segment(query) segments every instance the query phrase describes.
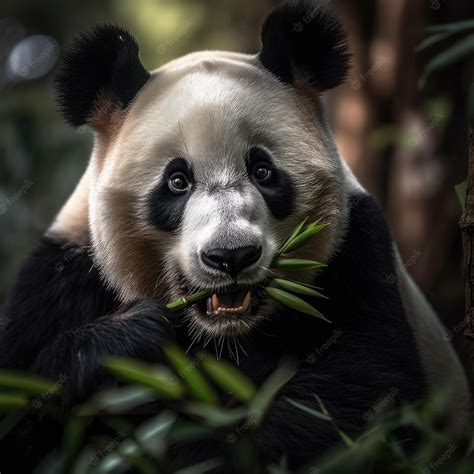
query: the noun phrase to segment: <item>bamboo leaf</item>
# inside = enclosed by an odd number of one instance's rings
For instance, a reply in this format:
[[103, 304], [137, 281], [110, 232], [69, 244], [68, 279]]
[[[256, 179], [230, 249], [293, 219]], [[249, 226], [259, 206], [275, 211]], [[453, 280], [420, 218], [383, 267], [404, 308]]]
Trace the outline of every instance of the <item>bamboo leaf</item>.
[[470, 34], [442, 52], [430, 61], [426, 67], [423, 75], [420, 81], [420, 86], [423, 87], [430, 75], [435, 72], [463, 59], [474, 52], [474, 34]]
[[313, 394], [316, 399], [318, 402], [324, 415], [328, 416], [329, 417], [334, 428], [340, 437], [346, 445], [349, 448], [353, 446], [354, 442], [349, 436], [338, 427], [330, 415], [328, 411], [323, 403], [321, 399], [317, 394]]
[[266, 287], [265, 290], [269, 295], [277, 301], [284, 305], [303, 313], [311, 315], [326, 321], [327, 322], [331, 322], [321, 314], [318, 310], [308, 303], [302, 299], [292, 294], [282, 290], [276, 288]]
[[76, 416], [75, 417], [71, 417], [66, 425], [64, 432], [64, 443], [61, 451], [64, 453], [64, 472], [70, 472], [71, 467], [81, 447], [85, 435], [86, 429], [91, 420], [89, 417]]
[[277, 285], [286, 290], [290, 291], [294, 293], [302, 294], [321, 298], [328, 299], [327, 297], [314, 289], [310, 286], [303, 284], [305, 283], [300, 283], [289, 280], [281, 279], [277, 278], [273, 280]]
[[336, 431], [340, 437], [346, 445], [346, 446], [350, 448], [351, 447], [354, 445], [354, 442], [345, 432], [338, 428], [336, 428]]
[[184, 389], [175, 376], [163, 367], [157, 368], [139, 361], [116, 357], [109, 357], [103, 363], [103, 365], [124, 380], [138, 384], [152, 389], [157, 393], [166, 398], [177, 399], [183, 398], [184, 394]]
[[425, 29], [428, 32], [432, 33], [436, 33], [448, 31], [453, 33], [471, 29], [474, 29], [474, 19], [469, 20], [461, 21], [430, 26]]
[[227, 409], [211, 405], [194, 402], [186, 405], [185, 409], [189, 414], [200, 417], [205, 420], [207, 424], [216, 428], [235, 425], [244, 420], [246, 416], [247, 412], [243, 407], [231, 409]]
[[[317, 226], [321, 224], [320, 223], [321, 219], [319, 219], [315, 221], [309, 224], [308, 224], [307, 228], [312, 228]], [[329, 224], [323, 224], [326, 226]]]
[[217, 404], [218, 400], [216, 395], [196, 366], [196, 362], [187, 357], [182, 350], [175, 346], [165, 348], [165, 353], [169, 361], [188, 388], [189, 392], [193, 394], [197, 400], [211, 404]]
[[313, 237], [329, 225], [327, 224], [319, 224], [313, 223], [306, 229], [297, 236], [290, 241], [289, 241], [287, 245], [283, 248], [282, 253], [288, 253], [293, 251], [300, 247], [310, 240]]
[[18, 390], [29, 394], [38, 395], [46, 393], [56, 392], [60, 389], [58, 385], [48, 380], [35, 376], [9, 371], [0, 371], [0, 387]]
[[290, 242], [296, 237], [299, 235], [305, 225], [308, 218], [307, 216], [292, 232], [287, 238], [280, 248], [279, 253], [278, 251], [279, 254], [283, 253], [283, 250], [288, 244]]
[[198, 422], [190, 422], [179, 420], [172, 428], [168, 436], [168, 443], [183, 443], [195, 441], [200, 441], [212, 437], [213, 433], [214, 433], [211, 427], [210, 427]]
[[28, 404], [28, 399], [24, 395], [18, 394], [8, 394], [2, 393], [4, 394], [0, 394], [0, 410], [4, 411], [6, 409], [25, 408]]
[[166, 438], [177, 418], [177, 414], [170, 411], [162, 411], [160, 414], [147, 420], [136, 429], [136, 438], [139, 442], [140, 446], [145, 450], [147, 454], [157, 457], [166, 449]]
[[311, 415], [324, 421], [330, 421], [333, 419], [328, 415], [326, 414], [309, 407], [305, 405], [295, 401], [289, 398], [285, 397], [286, 401], [297, 408]]
[[419, 44], [415, 49], [416, 52], [419, 52], [436, 44], [453, 35], [455, 33], [450, 31], [449, 31], [446, 31], [435, 34], [434, 34], [428, 37]]
[[272, 267], [275, 268], [297, 271], [307, 270], [314, 269], [322, 268], [328, 265], [308, 259], [294, 259], [278, 258], [273, 262]]
[[[141, 463], [148, 462], [144, 452], [149, 455], [162, 451], [164, 447], [164, 439], [171, 429], [176, 419], [176, 415], [165, 410], [158, 415], [146, 421], [137, 428], [136, 433], [136, 440], [129, 437], [117, 438], [113, 443], [114, 447], [110, 451], [100, 463], [97, 472], [105, 473], [110, 472], [114, 473], [118, 472], [122, 472], [129, 468], [130, 464], [137, 465]], [[140, 472], [157, 472], [150, 464], [150, 466], [140, 466]]]
[[279, 366], [263, 383], [249, 406], [249, 415], [252, 419], [253, 424], [258, 425], [263, 418], [271, 403], [280, 389], [297, 373], [297, 367], [289, 363], [284, 363]]
[[306, 286], [306, 287], [318, 290], [323, 290], [323, 288], [304, 282], [300, 282], [295, 280], [286, 280], [291, 282], [300, 284]]
[[87, 414], [92, 415], [102, 410], [108, 413], [121, 414], [126, 414], [135, 408], [151, 402], [157, 399], [156, 393], [151, 389], [144, 386], [130, 386], [107, 390], [102, 391], [89, 402], [81, 407], [81, 415]]
[[202, 363], [205, 370], [213, 379], [217, 383], [223, 388], [231, 392], [236, 399], [244, 402], [248, 401], [254, 397], [256, 390], [252, 381], [230, 363], [224, 361], [220, 361], [208, 356], [204, 356]]

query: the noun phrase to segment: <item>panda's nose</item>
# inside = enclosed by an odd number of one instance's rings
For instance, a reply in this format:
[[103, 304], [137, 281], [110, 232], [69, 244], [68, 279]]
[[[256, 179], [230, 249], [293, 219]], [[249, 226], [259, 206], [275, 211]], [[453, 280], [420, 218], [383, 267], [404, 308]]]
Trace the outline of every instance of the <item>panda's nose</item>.
[[236, 275], [244, 269], [259, 260], [262, 253], [262, 248], [255, 246], [247, 246], [233, 249], [215, 248], [202, 252], [201, 257], [203, 262], [209, 267], [220, 270], [232, 276]]

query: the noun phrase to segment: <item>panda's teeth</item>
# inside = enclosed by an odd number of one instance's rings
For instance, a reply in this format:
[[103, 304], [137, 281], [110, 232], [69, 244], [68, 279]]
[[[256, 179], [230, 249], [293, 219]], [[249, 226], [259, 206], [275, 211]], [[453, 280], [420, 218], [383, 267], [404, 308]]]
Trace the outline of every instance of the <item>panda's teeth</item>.
[[245, 312], [249, 309], [251, 301], [251, 296], [250, 291], [247, 291], [241, 306], [240, 307], [243, 311], [241, 312]]
[[219, 313], [236, 314], [240, 314], [243, 312], [243, 308], [244, 307], [240, 306], [236, 308], [235, 307], [233, 308], [219, 307], [217, 311]]
[[212, 296], [212, 301], [211, 299], [212, 307], [213, 311], [217, 311], [218, 310], [220, 305], [219, 302], [217, 295], [214, 293]]
[[208, 308], [214, 312], [220, 314], [243, 314], [247, 312], [250, 306], [251, 302], [251, 295], [250, 291], [247, 291], [241, 303], [238, 307], [234, 306], [228, 306], [222, 305], [216, 293], [214, 293], [208, 302]]

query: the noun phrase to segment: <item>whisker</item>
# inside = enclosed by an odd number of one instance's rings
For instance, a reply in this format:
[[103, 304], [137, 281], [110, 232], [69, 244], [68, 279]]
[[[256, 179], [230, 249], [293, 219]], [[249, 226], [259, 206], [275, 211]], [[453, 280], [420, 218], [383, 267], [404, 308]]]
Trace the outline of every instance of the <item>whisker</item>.
[[239, 361], [239, 356], [237, 344], [236, 339], [238, 338], [234, 337], [233, 340], [236, 352], [236, 358], [237, 366], [241, 365], [240, 364]]
[[242, 341], [238, 340], [237, 342], [245, 355], [248, 357], [248, 353], [246, 351], [243, 346]]

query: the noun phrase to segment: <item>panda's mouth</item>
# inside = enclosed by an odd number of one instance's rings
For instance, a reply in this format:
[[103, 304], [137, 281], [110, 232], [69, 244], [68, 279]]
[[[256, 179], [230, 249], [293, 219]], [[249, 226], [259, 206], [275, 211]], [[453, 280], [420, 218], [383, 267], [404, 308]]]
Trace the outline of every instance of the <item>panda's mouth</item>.
[[189, 284], [188, 279], [180, 273], [180, 291], [175, 298], [203, 291], [207, 291], [210, 296], [189, 306], [186, 316], [191, 334], [206, 334], [216, 336], [227, 336], [234, 337], [248, 332], [260, 321], [268, 316], [272, 306], [269, 298], [264, 289], [270, 282], [270, 277], [250, 283], [231, 283], [227, 285], [206, 287], [202, 286], [198, 288]]
[[206, 299], [194, 305], [194, 311], [192, 311], [202, 328], [217, 336], [236, 336], [244, 333], [251, 329], [254, 325], [261, 317], [260, 312], [262, 304], [265, 305], [266, 296], [262, 285], [247, 287], [229, 287], [216, 290], [211, 290], [210, 296]]
[[255, 286], [251, 287], [240, 287], [229, 288], [212, 291], [209, 297], [198, 305], [200, 310], [209, 318], [222, 321], [227, 320], [233, 320], [256, 314], [259, 305], [261, 301], [265, 296], [262, 286]]
[[241, 315], [247, 313], [251, 306], [251, 290], [244, 289], [233, 292], [225, 293], [215, 292], [206, 300], [207, 314], [222, 315], [230, 315], [228, 314]]

